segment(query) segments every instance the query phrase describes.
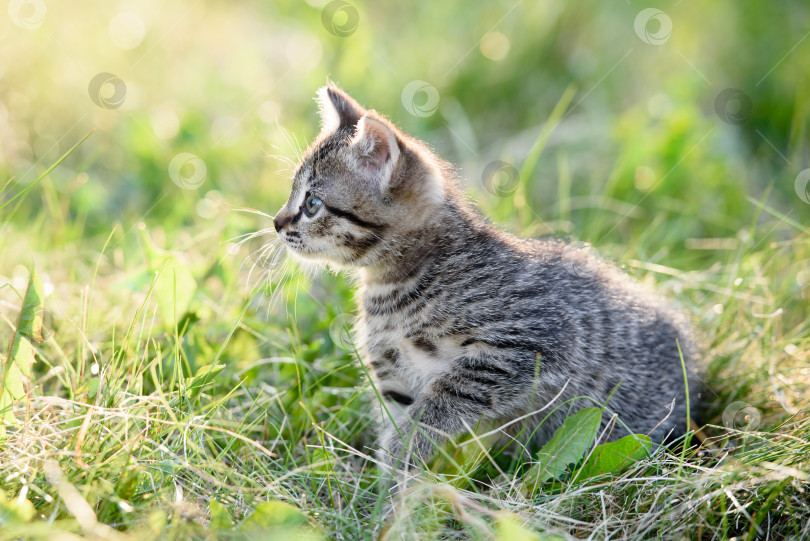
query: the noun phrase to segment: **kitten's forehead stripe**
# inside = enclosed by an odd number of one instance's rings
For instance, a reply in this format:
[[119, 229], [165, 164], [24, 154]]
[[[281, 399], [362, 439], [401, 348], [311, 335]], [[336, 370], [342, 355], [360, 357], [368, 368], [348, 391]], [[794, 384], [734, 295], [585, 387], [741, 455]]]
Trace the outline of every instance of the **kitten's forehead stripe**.
[[349, 140], [345, 131], [339, 129], [339, 131], [325, 139], [319, 146], [313, 154], [313, 164], [316, 169], [319, 162], [323, 161], [338, 149], [348, 145]]

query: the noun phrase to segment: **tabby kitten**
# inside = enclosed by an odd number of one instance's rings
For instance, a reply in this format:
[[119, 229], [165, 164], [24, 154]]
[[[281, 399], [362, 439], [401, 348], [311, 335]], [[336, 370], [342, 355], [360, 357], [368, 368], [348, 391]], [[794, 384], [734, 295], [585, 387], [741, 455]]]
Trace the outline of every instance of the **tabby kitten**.
[[359, 278], [357, 344], [386, 406], [378, 443], [389, 465], [416, 465], [433, 457], [436, 446], [483, 423], [498, 426], [523, 417], [509, 429], [527, 428], [538, 444], [547, 441], [568, 414], [584, 407], [603, 404], [612, 415], [602, 415], [608, 441], [630, 433], [648, 433], [657, 443], [684, 434], [688, 414], [679, 345], [687, 367], [690, 408], [695, 412], [698, 382], [693, 370], [695, 352], [686, 326], [674, 312], [640, 289], [626, 276], [587, 251], [574, 249], [556, 239], [526, 240], [509, 235], [488, 224], [465, 199], [449, 167], [419, 142], [401, 132], [379, 113], [364, 109], [339, 89], [328, 85], [317, 93], [324, 127], [297, 167], [289, 200], [274, 218], [275, 230], [296, 256], [354, 270]]

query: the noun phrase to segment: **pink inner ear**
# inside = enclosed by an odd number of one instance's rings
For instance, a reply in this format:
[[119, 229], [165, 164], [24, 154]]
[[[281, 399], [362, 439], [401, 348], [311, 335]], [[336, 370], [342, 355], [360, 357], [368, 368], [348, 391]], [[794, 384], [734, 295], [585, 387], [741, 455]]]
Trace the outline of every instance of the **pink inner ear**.
[[364, 127], [364, 132], [361, 137], [365, 140], [365, 146], [366, 150], [365, 154], [367, 166], [371, 168], [380, 169], [384, 168], [391, 158], [391, 151], [389, 138], [385, 127], [380, 125], [373, 121], [366, 121]]
[[[382, 142], [381, 146], [385, 147], [384, 148], [376, 147], [374, 153], [373, 151], [374, 158], [373, 162], [376, 167], [381, 168], [389, 161], [390, 157], [390, 153], [387, 148], [387, 144]], [[379, 140], [377, 144], [380, 144]], [[378, 148], [379, 148], [379, 152], [377, 152]]]

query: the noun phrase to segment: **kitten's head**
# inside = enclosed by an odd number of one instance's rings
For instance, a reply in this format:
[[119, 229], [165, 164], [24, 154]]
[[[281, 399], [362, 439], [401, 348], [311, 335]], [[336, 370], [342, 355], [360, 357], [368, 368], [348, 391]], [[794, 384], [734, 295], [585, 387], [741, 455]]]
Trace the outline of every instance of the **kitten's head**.
[[373, 111], [366, 110], [345, 93], [331, 85], [319, 90], [317, 100], [320, 106], [323, 127], [321, 133], [305, 153], [295, 173], [290, 197], [273, 222], [280, 237], [294, 254], [310, 259], [342, 266], [360, 267], [372, 265], [398, 252], [403, 239], [411, 237], [429, 222], [446, 197], [444, 183], [435, 159], [421, 144], [400, 132], [385, 118]]

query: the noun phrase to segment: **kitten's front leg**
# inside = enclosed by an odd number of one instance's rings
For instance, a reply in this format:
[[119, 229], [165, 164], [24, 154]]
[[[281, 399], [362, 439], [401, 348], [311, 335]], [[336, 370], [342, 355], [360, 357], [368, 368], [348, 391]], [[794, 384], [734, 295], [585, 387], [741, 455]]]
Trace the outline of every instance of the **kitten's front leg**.
[[402, 444], [401, 434], [407, 438], [409, 428], [413, 426], [406, 409], [407, 405], [396, 401], [390, 400], [384, 395], [383, 399], [385, 406], [382, 412], [381, 424], [378, 439], [377, 457], [381, 470], [385, 476], [382, 487], [382, 494], [400, 495], [404, 493], [411, 475], [410, 468], [404, 466], [406, 458]]
[[434, 456], [436, 449], [450, 438], [458, 435], [477, 425], [481, 419], [489, 420], [507, 417], [527, 406], [532, 376], [525, 378], [517, 371], [515, 366], [501, 359], [465, 358], [455, 361], [453, 369], [432, 381], [425, 392], [419, 396], [406, 410], [407, 416], [397, 424], [398, 431], [392, 427], [382, 435], [381, 443], [393, 465], [401, 465], [412, 468], [428, 461]]

